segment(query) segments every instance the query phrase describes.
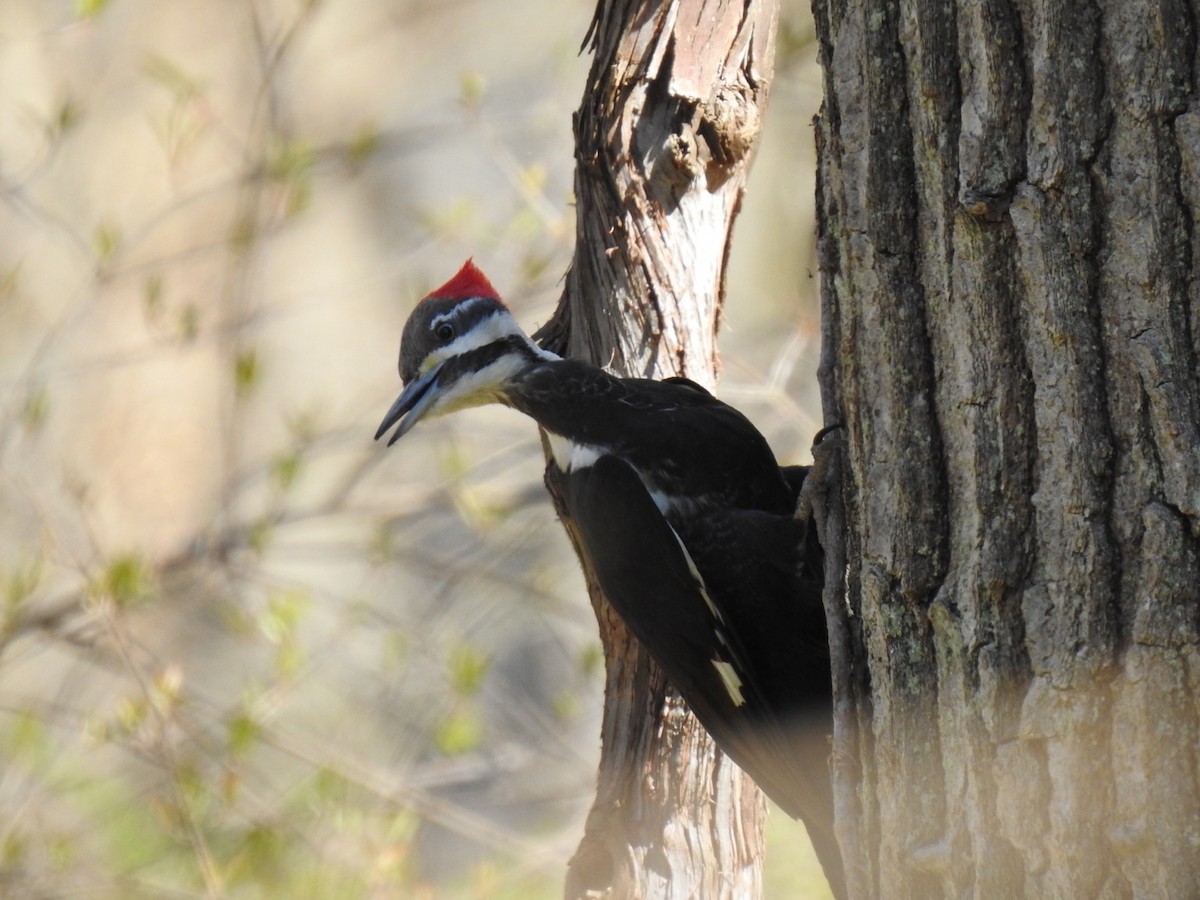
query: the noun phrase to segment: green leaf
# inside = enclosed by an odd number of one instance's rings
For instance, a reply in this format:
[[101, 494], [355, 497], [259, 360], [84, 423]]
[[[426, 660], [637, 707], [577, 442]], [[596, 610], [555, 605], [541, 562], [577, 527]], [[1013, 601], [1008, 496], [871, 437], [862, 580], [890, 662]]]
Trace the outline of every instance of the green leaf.
[[350, 792], [350, 784], [342, 774], [328, 766], [323, 766], [314, 773], [311, 779], [310, 785], [313, 801], [318, 808], [326, 811], [345, 802]]
[[443, 755], [454, 756], [470, 752], [480, 745], [484, 731], [483, 725], [478, 716], [473, 710], [464, 708], [454, 711], [443, 720], [434, 737], [435, 746]]
[[539, 163], [533, 163], [519, 171], [519, 184], [523, 192], [534, 195], [539, 194], [545, 189], [548, 177], [546, 167]]
[[268, 602], [267, 608], [259, 617], [259, 628], [270, 642], [278, 644], [293, 636], [298, 625], [306, 615], [312, 604], [311, 598], [307, 594], [297, 591], [291, 591], [273, 595]]
[[234, 374], [235, 390], [239, 398], [246, 396], [257, 386], [261, 376], [261, 367], [257, 353], [253, 348], [245, 348], [238, 352], [234, 361]]
[[178, 65], [164, 56], [157, 54], [149, 54], [142, 64], [142, 71], [150, 78], [159, 84], [180, 100], [187, 100], [195, 97], [202, 92], [200, 82], [190, 76]]
[[266, 157], [266, 171], [271, 178], [284, 182], [307, 176], [315, 161], [315, 153], [308, 144], [300, 140], [280, 140], [272, 144]]
[[25, 398], [21, 413], [21, 419], [25, 427], [31, 431], [38, 429], [44, 422], [49, 407], [48, 396], [48, 390], [44, 384], [31, 389]]
[[149, 710], [148, 705], [143, 698], [125, 697], [118, 703], [114, 718], [115, 722], [125, 734], [132, 734], [138, 731], [146, 720]]
[[16, 612], [28, 599], [40, 584], [43, 576], [43, 559], [38, 556], [23, 564], [19, 564], [13, 569], [4, 573], [0, 579], [3, 583], [4, 614]]
[[93, 234], [93, 246], [98, 265], [102, 268], [106, 268], [113, 260], [119, 250], [122, 238], [119, 228], [110, 221], [102, 221], [97, 225]]
[[5, 756], [13, 760], [20, 760], [29, 764], [35, 764], [47, 760], [52, 749], [50, 740], [43, 721], [29, 710], [22, 710], [15, 717], [10, 728], [4, 734]]
[[73, 838], [64, 834], [51, 834], [43, 836], [43, 848], [52, 865], [59, 870], [66, 872], [76, 863], [78, 856]]
[[565, 721], [574, 719], [578, 716], [581, 706], [580, 699], [574, 691], [568, 690], [563, 690], [556, 695], [552, 704], [552, 709], [556, 718]]
[[451, 494], [455, 509], [465, 523], [482, 532], [490, 530], [514, 512], [512, 507], [492, 500], [483, 493], [464, 483], [457, 486]]
[[264, 517], [252, 524], [247, 535], [247, 545], [254, 552], [261, 555], [267, 548], [275, 532], [274, 522], [268, 517]]
[[481, 651], [469, 644], [463, 644], [454, 650], [450, 655], [449, 661], [451, 685], [456, 695], [465, 697], [477, 693], [490, 666], [490, 659]]
[[285, 839], [281, 829], [263, 825], [257, 825], [247, 829], [239, 843], [239, 849], [230, 866], [231, 872], [237, 879], [251, 883], [255, 881], [271, 883], [282, 876], [285, 870], [289, 841]]
[[146, 278], [143, 288], [143, 307], [147, 322], [155, 322], [160, 321], [163, 307], [164, 281], [162, 273], [154, 273]]
[[186, 810], [182, 809], [178, 811], [192, 816], [203, 815], [212, 803], [213, 797], [203, 773], [194, 765], [190, 763], [186, 763], [177, 766], [174, 771], [176, 785], [178, 789], [178, 796], [186, 806]]
[[240, 710], [229, 722], [227, 726], [226, 742], [231, 755], [244, 755], [258, 743], [261, 732], [261, 727], [256, 717], [246, 710]]
[[71, 98], [67, 97], [61, 101], [53, 117], [46, 125], [48, 136], [53, 139], [61, 137], [75, 126], [82, 118], [84, 112], [83, 107]]
[[250, 213], [244, 213], [236, 218], [230, 233], [229, 239], [232, 249], [237, 253], [242, 254], [249, 250], [253, 245], [258, 235], [258, 227], [256, 218]]
[[307, 660], [307, 652], [303, 643], [293, 637], [281, 642], [276, 653], [274, 663], [274, 671], [277, 677], [285, 681], [291, 681], [299, 675]]
[[158, 709], [165, 713], [171, 713], [179, 704], [183, 696], [183, 671], [177, 664], [171, 664], [155, 674], [151, 683], [152, 689], [150, 693], [150, 697]]
[[30, 842], [21, 831], [19, 822], [12, 822], [0, 841], [0, 871], [19, 872], [23, 862], [29, 851]]
[[487, 86], [486, 78], [478, 71], [466, 70], [460, 76], [460, 101], [467, 110], [477, 110], [482, 104], [485, 98]]
[[180, 309], [178, 323], [180, 339], [185, 343], [191, 343], [198, 337], [200, 329], [200, 309], [195, 303], [187, 303]]
[[272, 462], [272, 476], [278, 486], [281, 490], [286, 491], [294, 484], [301, 470], [302, 456], [298, 450], [289, 450], [276, 455]]
[[287, 188], [286, 207], [287, 215], [292, 216], [306, 209], [311, 199], [312, 183], [312, 174], [316, 158], [315, 151], [306, 143], [297, 139], [277, 142], [268, 153], [266, 161], [266, 171], [268, 176]]
[[74, 0], [75, 13], [78, 18], [83, 19], [87, 19], [94, 18], [102, 13], [109, 4], [109, 0]]
[[382, 145], [382, 137], [375, 123], [368, 123], [360, 128], [351, 139], [346, 150], [347, 160], [352, 167], [359, 168], [378, 152]]
[[452, 442], [445, 445], [439, 455], [438, 460], [444, 480], [451, 481], [459, 481], [472, 470], [472, 461], [465, 448], [457, 442]]
[[121, 555], [113, 559], [97, 581], [93, 581], [93, 590], [109, 598], [118, 606], [127, 606], [148, 596], [151, 592], [153, 579], [151, 570], [142, 558], [135, 553]]
[[386, 838], [389, 842], [407, 844], [415, 839], [422, 822], [421, 815], [410, 809], [401, 808], [392, 819], [385, 832]]
[[580, 649], [579, 662], [581, 672], [586, 675], [593, 675], [602, 669], [604, 662], [604, 655], [602, 646], [597, 643], [591, 643]]

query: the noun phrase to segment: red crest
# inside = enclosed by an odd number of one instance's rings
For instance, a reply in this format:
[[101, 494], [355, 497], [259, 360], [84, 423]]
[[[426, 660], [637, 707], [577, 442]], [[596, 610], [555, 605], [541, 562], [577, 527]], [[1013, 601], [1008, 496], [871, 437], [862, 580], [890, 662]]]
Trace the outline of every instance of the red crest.
[[440, 287], [431, 292], [425, 299], [439, 299], [456, 300], [474, 297], [487, 297], [499, 300], [499, 294], [483, 273], [474, 264], [472, 259], [468, 259], [454, 276]]

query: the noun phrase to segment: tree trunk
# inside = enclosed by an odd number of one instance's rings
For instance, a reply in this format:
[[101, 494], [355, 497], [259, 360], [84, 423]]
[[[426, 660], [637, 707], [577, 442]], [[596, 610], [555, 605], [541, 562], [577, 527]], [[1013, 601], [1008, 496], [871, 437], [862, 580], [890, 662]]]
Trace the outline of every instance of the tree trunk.
[[[677, 0], [601, 0], [588, 36], [595, 58], [575, 124], [577, 163], [575, 185], [578, 208], [576, 252], [561, 305], [537, 338], [552, 349], [606, 366], [617, 374], [657, 377], [682, 374], [707, 385], [714, 383], [717, 363], [715, 346], [730, 238], [772, 73], [776, 4], [771, 0]], [[602, 598], [581, 553], [606, 657], [606, 691], [597, 797], [568, 873], [566, 896], [747, 898], [760, 894], [764, 802], [758, 789], [722, 754]]]
[[836, 761], [839, 827], [854, 897], [1200, 897], [1200, 381], [1200, 296], [1194, 223], [1200, 213], [1200, 115], [1197, 111], [1196, 11], [1179, 2], [1022, 0], [815, 3], [826, 95], [818, 123], [820, 239], [824, 331], [823, 398], [828, 419], [846, 426], [840, 484], [845, 524], [834, 520], [829, 589], [838, 622]]

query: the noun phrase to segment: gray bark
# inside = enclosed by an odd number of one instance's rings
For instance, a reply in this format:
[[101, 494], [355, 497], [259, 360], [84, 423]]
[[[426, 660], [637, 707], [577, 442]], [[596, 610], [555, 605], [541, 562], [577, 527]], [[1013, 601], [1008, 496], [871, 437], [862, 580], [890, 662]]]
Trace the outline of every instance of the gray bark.
[[[576, 253], [558, 312], [537, 337], [550, 348], [600, 364], [619, 374], [656, 377], [682, 374], [710, 386], [716, 378], [716, 345], [729, 243], [772, 72], [776, 5], [770, 0], [683, 0], [667, 4], [644, 0], [600, 1], [589, 37], [595, 58], [575, 124], [577, 225]], [[588, 579], [606, 658], [605, 703], [597, 797], [567, 877], [567, 897], [744, 898], [760, 894], [764, 800], [755, 785], [724, 757]], [[591, 568], [581, 549], [585, 575]]]
[[845, 425], [841, 484], [844, 524], [837, 522], [830, 599], [842, 622], [835, 628], [838, 822], [854, 897], [1200, 897], [1200, 299], [1196, 221], [1200, 196], [1200, 113], [1197, 106], [1196, 10], [1178, 2], [1021, 0], [815, 3], [826, 92], [818, 123], [820, 242], [824, 330], [823, 398], [828, 419]]

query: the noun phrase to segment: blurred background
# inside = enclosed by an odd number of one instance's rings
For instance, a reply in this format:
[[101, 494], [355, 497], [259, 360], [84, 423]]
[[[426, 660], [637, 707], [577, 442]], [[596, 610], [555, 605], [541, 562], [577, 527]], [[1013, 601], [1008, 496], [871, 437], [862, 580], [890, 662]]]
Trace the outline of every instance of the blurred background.
[[[593, 9], [590, 1], [476, 0], [2, 0], [0, 17], [0, 897], [557, 897], [592, 794], [598, 742], [602, 658], [580, 573], [541, 485], [542, 461], [533, 424], [504, 409], [475, 410], [423, 426], [387, 453], [370, 438], [399, 387], [395, 364], [400, 329], [414, 302], [473, 255], [530, 331], [550, 316], [573, 245], [571, 122], [590, 60], [578, 52]], [[768, 125], [734, 240], [719, 393], [751, 416], [784, 462], [804, 462], [818, 425], [812, 118], [820, 98], [811, 24], [803, 4], [785, 4]], [[822, 884], [795, 822], [772, 815], [767, 896], [808, 896]]]

